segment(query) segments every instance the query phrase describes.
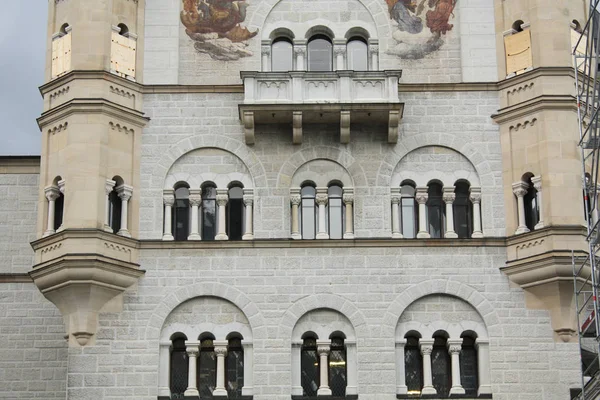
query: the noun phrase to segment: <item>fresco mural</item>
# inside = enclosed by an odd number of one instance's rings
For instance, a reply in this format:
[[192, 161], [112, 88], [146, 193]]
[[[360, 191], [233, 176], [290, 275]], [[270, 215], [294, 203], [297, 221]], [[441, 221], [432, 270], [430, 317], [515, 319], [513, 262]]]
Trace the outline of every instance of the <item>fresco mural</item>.
[[409, 59], [420, 59], [433, 52], [437, 51], [444, 43], [445, 35], [453, 29], [453, 24], [448, 23], [454, 18], [454, 10], [458, 0], [385, 0], [388, 6], [390, 18], [397, 23], [397, 28], [392, 35], [394, 42], [386, 53]]
[[183, 0], [183, 8], [181, 15], [181, 21], [186, 29], [186, 33], [194, 42], [194, 47], [198, 52], [207, 54], [213, 59], [225, 61], [237, 60], [243, 57], [252, 56], [252, 52], [247, 49], [248, 45], [247, 40], [257, 35], [258, 30], [252, 32], [240, 24], [245, 21], [248, 4], [247, 0]]

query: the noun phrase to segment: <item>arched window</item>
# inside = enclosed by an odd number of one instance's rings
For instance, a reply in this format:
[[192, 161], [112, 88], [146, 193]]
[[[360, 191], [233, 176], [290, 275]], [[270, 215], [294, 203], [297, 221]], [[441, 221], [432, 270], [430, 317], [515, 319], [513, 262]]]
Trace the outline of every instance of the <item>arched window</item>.
[[473, 230], [472, 220], [473, 220], [473, 210], [469, 195], [470, 186], [468, 182], [460, 181], [455, 184], [455, 199], [453, 203], [454, 227], [459, 238], [471, 238]]
[[197, 379], [198, 389], [201, 399], [212, 398], [213, 396], [213, 392], [216, 386], [217, 364], [216, 355], [214, 349], [213, 338], [206, 338], [201, 340], [200, 351], [198, 359], [198, 375]]
[[109, 214], [110, 226], [114, 234], [120, 230], [121, 222], [121, 208], [122, 204], [121, 200], [118, 195], [117, 191], [114, 188], [109, 195]]
[[450, 392], [451, 384], [451, 361], [447, 346], [447, 338], [444, 331], [434, 334], [434, 340], [433, 349], [431, 354], [432, 374], [432, 383], [439, 397], [448, 397]]
[[228, 396], [229, 399], [241, 399], [244, 382], [244, 355], [241, 337], [231, 337], [228, 342], [228, 349], [226, 359], [226, 381]]
[[316, 233], [316, 206], [315, 202], [316, 192], [316, 188], [311, 184], [305, 184], [301, 189], [301, 231], [303, 239], [315, 239]]
[[336, 184], [334, 184], [328, 187], [328, 217], [329, 225], [328, 223], [329, 237], [332, 239], [342, 239], [344, 228], [344, 210], [342, 198], [343, 194], [343, 190], [341, 186]]
[[406, 343], [404, 349], [405, 377], [405, 382], [409, 395], [413, 395], [420, 394], [423, 387], [423, 358], [419, 346], [419, 335], [415, 332], [409, 332], [406, 336]]
[[308, 397], [316, 397], [319, 386], [320, 385], [319, 372], [320, 365], [319, 358], [317, 351], [316, 336], [308, 335], [303, 339], [303, 343], [301, 351], [301, 383], [303, 390], [303, 396]]
[[528, 186], [527, 192], [524, 197], [525, 213], [525, 219], [527, 228], [531, 231], [535, 230], [535, 226], [539, 221], [539, 211], [537, 199], [537, 191], [534, 186], [531, 180], [531, 176], [526, 176], [526, 180], [524, 180]]
[[175, 201], [173, 213], [173, 236], [175, 241], [183, 241], [187, 240], [189, 233], [190, 212], [189, 193], [189, 187], [185, 184], [181, 184], [175, 188]]
[[334, 397], [345, 397], [346, 393], [347, 379], [347, 363], [346, 348], [344, 342], [344, 337], [340, 335], [331, 336], [331, 341], [329, 359], [329, 383], [333, 398]]
[[232, 185], [229, 190], [227, 208], [227, 233], [229, 240], [242, 240], [244, 224], [243, 187], [236, 185]]
[[119, 28], [120, 28], [119, 35], [127, 37], [129, 36], [129, 28], [123, 23], [121, 23], [116, 26]]
[[400, 193], [401, 193], [401, 220], [402, 234], [404, 238], [415, 238], [417, 230], [417, 225], [418, 218], [417, 213], [418, 207], [415, 198], [415, 188], [411, 183], [403, 182]]
[[428, 199], [426, 204], [429, 229], [430, 238], [443, 238], [444, 216], [444, 207], [442, 189], [442, 185], [434, 182], [429, 184], [428, 191]]
[[64, 211], [64, 196], [63, 192], [59, 188], [59, 193], [55, 203], [54, 227], [55, 232], [56, 231], [61, 227], [63, 223]]
[[214, 240], [217, 233], [217, 216], [216, 193], [216, 186], [213, 184], [206, 184], [202, 189], [202, 240]]
[[330, 38], [324, 35], [316, 35], [311, 37], [308, 43], [308, 71], [333, 71], [333, 64], [332, 43]]
[[170, 389], [172, 398], [183, 398], [186, 389], [188, 384], [188, 373], [189, 365], [185, 342], [186, 338], [184, 336], [180, 336], [173, 339], [172, 342], [170, 362]]
[[274, 40], [271, 46], [271, 71], [293, 71], [293, 45], [289, 38], [283, 37], [279, 37]]
[[467, 396], [472, 397], [476, 397], [477, 395], [479, 385], [478, 380], [478, 372], [477, 351], [475, 345], [475, 338], [469, 334], [463, 334], [463, 341], [460, 354], [459, 353], [460, 371], [460, 378], [461, 384], [465, 391]]
[[368, 71], [368, 45], [366, 41], [361, 37], [351, 37], [347, 44], [347, 67], [349, 70], [360, 71]]

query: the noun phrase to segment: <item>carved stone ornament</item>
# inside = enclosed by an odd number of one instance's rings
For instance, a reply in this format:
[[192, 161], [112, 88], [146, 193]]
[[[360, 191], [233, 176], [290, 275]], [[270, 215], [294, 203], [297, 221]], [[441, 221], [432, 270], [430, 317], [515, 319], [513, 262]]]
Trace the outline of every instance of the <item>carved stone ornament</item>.
[[271, 53], [271, 47], [269, 46], [262, 46], [261, 49], [261, 55], [270, 55]]
[[479, 204], [481, 201], [482, 196], [481, 193], [471, 192], [470, 195], [470, 200], [475, 204]]
[[517, 182], [512, 185], [513, 193], [518, 197], [523, 197], [527, 194], [528, 190], [528, 185], [524, 182]]
[[304, 46], [294, 46], [294, 53], [298, 55], [304, 55], [306, 52], [306, 47]]
[[199, 353], [199, 350], [196, 346], [195, 348], [186, 348], [186, 352], [188, 356], [193, 357], [198, 357]]
[[291, 204], [294, 205], [298, 206], [301, 202], [301, 196], [298, 194], [293, 194], [295, 195], [291, 195], [290, 198]]
[[448, 348], [450, 354], [459, 354], [462, 349], [462, 346], [460, 345], [450, 345]]
[[433, 346], [431, 345], [421, 345], [421, 349], [420, 349], [422, 354], [425, 355], [431, 355], [433, 348]]
[[202, 198], [200, 194], [190, 194], [189, 197], [190, 206], [194, 207], [195, 206], [200, 206], [202, 201]]
[[317, 194], [316, 197], [316, 202], [319, 206], [322, 205], [326, 205], [328, 201], [328, 195], [325, 193], [321, 193], [323, 194]]
[[417, 191], [415, 198], [418, 204], [424, 204], [427, 202], [428, 198], [428, 193], [420, 193]]
[[354, 200], [354, 194], [350, 193], [344, 193], [343, 196], [343, 200], [344, 204], [353, 204]]
[[173, 194], [164, 194], [163, 197], [163, 201], [164, 205], [171, 206], [173, 206], [175, 201], [175, 198]]
[[396, 204], [400, 204], [401, 200], [401, 196], [399, 195], [392, 195], [391, 199], [391, 203], [395, 205]]
[[446, 204], [450, 203], [450, 204], [454, 202], [456, 197], [455, 193], [443, 193], [443, 200]]
[[254, 196], [252, 195], [243, 195], [243, 199], [244, 205], [248, 206], [252, 206], [254, 201]]
[[48, 201], [53, 201], [57, 200], [60, 195], [60, 192], [58, 187], [54, 186], [49, 186], [44, 189], [45, 195]]
[[318, 345], [317, 350], [317, 351], [319, 355], [324, 355], [322, 354], [328, 355], [330, 352], [330, 345]]
[[223, 207], [228, 203], [228, 195], [226, 194], [220, 194], [216, 196], [216, 201], [218, 205], [218, 206]]
[[214, 351], [216, 355], [216, 356], [220, 356], [225, 357], [227, 354], [227, 347], [225, 346], [215, 346]]

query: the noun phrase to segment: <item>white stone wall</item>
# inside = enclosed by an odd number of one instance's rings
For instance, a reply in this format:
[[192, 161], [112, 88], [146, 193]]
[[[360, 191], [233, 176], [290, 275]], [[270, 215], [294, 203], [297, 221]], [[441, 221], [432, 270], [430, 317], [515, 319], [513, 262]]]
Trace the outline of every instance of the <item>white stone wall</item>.
[[151, 119], [142, 136], [141, 186], [140, 239], [158, 239], [162, 238], [163, 216], [162, 190], [175, 183], [170, 170], [177, 171], [178, 176], [189, 175], [200, 182], [202, 176], [217, 167], [229, 174], [231, 164], [215, 167], [200, 159], [194, 159], [198, 164], [191, 165], [188, 158], [197, 156], [198, 149], [217, 148], [232, 155], [228, 159], [241, 161], [249, 173], [254, 184], [255, 208], [255, 238], [287, 238], [291, 236], [289, 191], [294, 176], [309, 160], [322, 159], [334, 161], [347, 171], [355, 188], [355, 237], [391, 237], [391, 208], [390, 189], [402, 160], [409, 160], [423, 148], [452, 149], [457, 160], [429, 158], [438, 171], [467, 169], [479, 179], [482, 189], [483, 232], [485, 236], [503, 236], [505, 228], [501, 170], [501, 154], [498, 129], [489, 116], [498, 108], [497, 94], [493, 92], [455, 92], [451, 93], [401, 93], [401, 100], [405, 103], [404, 118], [401, 123], [399, 142], [395, 146], [386, 142], [387, 126], [352, 125], [351, 142], [347, 145], [339, 144], [339, 128], [334, 125], [304, 125], [303, 145], [292, 145], [290, 126], [264, 125], [257, 128], [255, 146], [245, 146], [236, 104], [241, 100], [241, 94], [198, 94], [146, 95], [145, 112]]
[[44, 298], [33, 283], [0, 283], [0, 399], [65, 399], [66, 393], [67, 361], [67, 345], [64, 338], [65, 332], [63, 320], [55, 306]]
[[368, 30], [370, 38], [378, 40], [379, 69], [400, 69], [404, 71], [402, 82], [454, 82], [497, 81], [494, 30], [494, 12], [492, 3], [488, 0], [460, 0], [450, 16], [449, 23], [453, 27], [440, 37], [443, 43], [439, 49], [430, 51], [427, 43], [432, 37], [430, 30], [425, 24], [425, 12], [421, 17], [423, 21], [423, 30], [418, 35], [400, 31], [397, 24], [391, 17], [385, 0], [337, 0], [333, 1], [311, 0], [249, 0], [245, 20], [240, 24], [252, 32], [259, 30], [256, 36], [246, 41], [247, 45], [242, 48], [252, 54], [227, 61], [216, 59], [205, 52], [198, 52], [180, 21], [181, 0], [147, 0], [145, 14], [144, 84], [215, 84], [233, 84], [240, 83], [239, 71], [261, 71], [261, 40], [269, 40], [270, 35], [275, 29], [283, 27], [292, 31], [296, 39], [304, 39], [310, 28], [319, 25], [326, 26], [334, 32], [336, 38], [343, 38], [350, 28], [356, 27]]
[[0, 273], [22, 273], [30, 270], [34, 262], [34, 253], [29, 243], [36, 239], [37, 207], [39, 184], [39, 176], [35, 174], [0, 174]]

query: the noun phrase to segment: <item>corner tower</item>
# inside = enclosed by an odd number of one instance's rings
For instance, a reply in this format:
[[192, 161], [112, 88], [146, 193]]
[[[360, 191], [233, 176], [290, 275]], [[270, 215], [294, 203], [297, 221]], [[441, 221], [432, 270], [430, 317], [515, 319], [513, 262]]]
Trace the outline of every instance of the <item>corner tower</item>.
[[120, 296], [126, 288], [134, 284], [143, 273], [139, 268], [134, 238], [138, 235], [140, 137], [142, 128], [147, 121], [142, 112], [142, 93], [141, 88], [143, 21], [144, 0], [49, 0], [49, 8], [45, 84], [40, 88], [44, 101], [43, 113], [38, 121], [42, 134], [41, 162], [37, 238], [32, 244], [36, 254], [36, 264], [30, 274], [41, 292], [59, 308], [64, 318], [70, 345], [85, 345], [94, 341], [98, 312], [102, 309], [117, 312], [121, 305]]

